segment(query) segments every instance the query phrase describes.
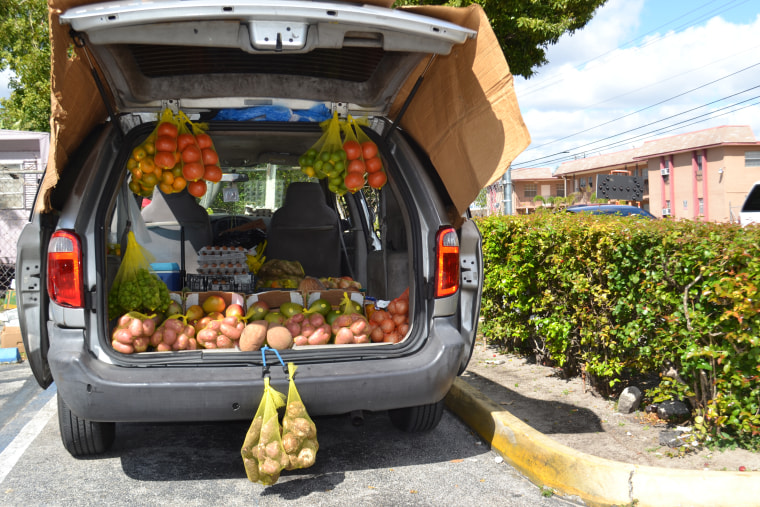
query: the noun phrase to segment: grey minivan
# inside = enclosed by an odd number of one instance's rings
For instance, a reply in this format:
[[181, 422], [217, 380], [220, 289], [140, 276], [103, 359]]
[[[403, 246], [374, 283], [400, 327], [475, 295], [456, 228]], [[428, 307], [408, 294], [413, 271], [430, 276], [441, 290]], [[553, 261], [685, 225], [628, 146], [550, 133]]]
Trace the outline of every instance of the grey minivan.
[[[63, 42], [89, 66], [100, 96], [109, 114], [71, 147], [70, 156], [57, 159], [55, 182], [39, 195], [36, 209], [18, 241], [17, 275], [19, 318], [31, 367], [41, 387], [57, 384], [61, 436], [65, 447], [74, 456], [97, 454], [109, 448], [116, 436], [115, 422], [246, 420], [253, 418], [264, 385], [262, 352], [207, 350], [121, 354], [109, 345], [115, 321], [108, 314], [108, 299], [129, 230], [136, 233], [161, 262], [179, 262], [190, 277], [199, 245], [220, 245], [233, 236], [244, 242], [246, 225], [265, 231], [281, 208], [291, 205], [306, 223], [321, 213], [332, 217], [333, 242], [323, 245], [314, 240], [299, 247], [307, 257], [328, 259], [311, 269], [358, 280], [368, 296], [390, 301], [409, 288], [409, 330], [400, 342], [345, 346], [300, 347], [281, 351], [282, 361], [298, 364], [298, 389], [311, 415], [345, 414], [357, 411], [387, 411], [394, 425], [408, 432], [434, 429], [442, 416], [443, 400], [455, 377], [466, 369], [475, 339], [483, 275], [480, 233], [464, 209], [455, 205], [428, 153], [398, 122], [414, 92], [394, 118], [388, 111], [414, 70], [474, 39], [477, 32], [443, 20], [400, 10], [350, 3], [172, 0], [79, 5], [55, 14], [72, 39]], [[144, 202], [129, 190], [130, 173], [124, 168], [132, 151], [155, 129], [157, 114], [168, 107], [208, 126], [225, 176], [197, 201], [208, 211], [208, 227], [184, 226], [177, 210], [162, 218], [135, 212]], [[362, 131], [377, 144], [389, 182], [380, 190], [369, 189], [341, 195], [330, 191], [325, 181], [307, 177], [297, 161], [323, 134], [318, 121], [302, 121], [315, 111], [367, 119]], [[280, 368], [268, 369], [276, 389], [287, 390], [287, 374]], [[67, 122], [86, 122], [85, 113], [68, 111]], [[309, 191], [288, 199], [288, 189], [297, 185]], [[159, 232], [179, 225], [180, 236]], [[274, 230], [266, 249], [276, 252]]]

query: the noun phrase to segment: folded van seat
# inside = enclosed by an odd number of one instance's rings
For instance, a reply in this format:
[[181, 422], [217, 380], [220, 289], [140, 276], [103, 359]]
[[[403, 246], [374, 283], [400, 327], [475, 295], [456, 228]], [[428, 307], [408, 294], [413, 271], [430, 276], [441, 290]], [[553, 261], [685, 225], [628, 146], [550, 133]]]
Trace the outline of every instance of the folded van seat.
[[339, 222], [337, 213], [327, 205], [323, 191], [318, 183], [306, 182], [295, 182], [288, 185], [283, 206], [272, 215], [268, 230], [266, 259], [278, 259], [300, 262], [306, 274], [317, 277], [340, 276], [341, 259]]
[[144, 245], [155, 257], [157, 262], [175, 262], [181, 265], [181, 226], [184, 230], [185, 244], [185, 268], [188, 273], [196, 273], [198, 268], [197, 253], [203, 246], [211, 245], [213, 240], [212, 230], [207, 212], [186, 190], [173, 194], [165, 194], [156, 187], [153, 194], [151, 202], [141, 212], [147, 227], [151, 241]]

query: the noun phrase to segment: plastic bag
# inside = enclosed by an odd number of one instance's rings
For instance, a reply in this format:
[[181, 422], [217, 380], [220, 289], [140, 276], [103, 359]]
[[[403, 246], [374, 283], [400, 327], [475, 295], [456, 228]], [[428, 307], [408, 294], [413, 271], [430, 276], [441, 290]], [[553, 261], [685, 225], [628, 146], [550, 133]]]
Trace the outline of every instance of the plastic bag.
[[289, 387], [285, 414], [283, 420], [283, 428], [282, 441], [284, 450], [289, 458], [289, 463], [285, 470], [291, 470], [311, 467], [315, 462], [318, 449], [317, 432], [315, 424], [308, 414], [296, 387], [294, 377], [297, 366], [292, 363], [288, 363], [289, 381]]
[[[164, 172], [171, 174], [171, 170], [175, 167], [177, 161], [176, 150], [178, 123], [171, 110], [167, 108], [159, 115], [156, 128], [151, 133], [141, 144], [134, 148], [130, 157], [127, 162], [127, 168], [131, 174], [131, 179], [128, 186], [132, 192], [143, 197], [150, 197], [156, 185], [161, 185], [165, 182]], [[171, 185], [168, 190], [164, 192], [171, 193]]]
[[299, 158], [299, 164], [303, 173], [308, 176], [322, 179], [326, 176], [322, 171], [322, 167], [323, 163], [321, 161], [316, 165], [320, 168], [318, 172], [314, 166], [318, 159], [318, 155], [327, 137], [327, 132], [325, 131], [319, 139], [303, 154]]
[[269, 377], [264, 377], [264, 392], [257, 411], [247, 433], [241, 450], [241, 454], [248, 479], [266, 486], [276, 483], [282, 470], [291, 463], [283, 447], [280, 432], [281, 428], [277, 410], [285, 404], [285, 396], [270, 386]]
[[208, 132], [208, 125], [204, 123], [193, 123], [188, 120], [192, 134], [194, 135], [197, 145], [201, 152], [201, 162], [204, 169], [203, 180], [214, 183], [221, 181], [222, 175], [222, 171], [219, 165], [219, 158], [212, 139]]
[[367, 182], [369, 186], [375, 189], [380, 189], [387, 183], [387, 175], [380, 157], [378, 148], [375, 142], [371, 140], [363, 130], [361, 124], [367, 124], [367, 121], [358, 121], [353, 118], [351, 122], [356, 134], [357, 139], [361, 146], [363, 158], [367, 173]]
[[317, 173], [322, 172], [328, 180], [328, 188], [331, 192], [341, 195], [345, 194], [347, 190], [344, 181], [346, 174], [346, 153], [343, 147], [341, 136], [341, 124], [336, 111], [332, 118], [328, 121], [326, 129], [326, 138], [318, 154], [314, 164], [314, 168]]
[[205, 173], [202, 157], [202, 153], [192, 129], [193, 129], [192, 123], [188, 117], [180, 110], [179, 115], [180, 121], [179, 134], [177, 142], [180, 155], [180, 161], [182, 169], [182, 181], [186, 186], [188, 193], [195, 197], [200, 197], [204, 195], [206, 191], [206, 183], [203, 178]]
[[166, 311], [171, 301], [167, 286], [155, 273], [149, 265], [154, 259], [151, 253], [137, 242], [134, 233], [129, 231], [126, 249], [109, 294], [109, 315], [113, 317], [133, 311], [148, 314]]
[[343, 146], [347, 158], [346, 165], [346, 174], [344, 180], [344, 185], [350, 193], [354, 193], [365, 185], [366, 171], [366, 166], [362, 154], [361, 146], [355, 134], [353, 124], [353, 118], [349, 114], [347, 120], [342, 126], [343, 136], [344, 137]]

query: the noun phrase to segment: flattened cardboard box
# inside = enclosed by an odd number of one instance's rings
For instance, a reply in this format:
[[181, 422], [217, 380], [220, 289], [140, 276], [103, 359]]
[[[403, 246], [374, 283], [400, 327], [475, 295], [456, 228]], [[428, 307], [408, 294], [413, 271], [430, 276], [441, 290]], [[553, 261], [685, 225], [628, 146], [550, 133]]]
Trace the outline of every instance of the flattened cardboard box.
[[18, 348], [19, 352], [25, 352], [25, 348], [23, 342], [20, 327], [10, 326], [4, 327], [0, 336], [0, 348]]

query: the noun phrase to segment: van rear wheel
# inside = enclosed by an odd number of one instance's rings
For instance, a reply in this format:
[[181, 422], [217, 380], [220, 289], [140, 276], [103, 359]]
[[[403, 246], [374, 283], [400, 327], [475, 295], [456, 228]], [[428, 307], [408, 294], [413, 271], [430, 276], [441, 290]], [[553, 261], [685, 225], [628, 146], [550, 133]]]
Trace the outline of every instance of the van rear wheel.
[[57, 393], [59, 426], [64, 447], [74, 457], [90, 456], [102, 453], [108, 450], [114, 442], [115, 436], [115, 422], [96, 422], [80, 418], [73, 413], [66, 404], [59, 393]]
[[438, 425], [442, 417], [444, 406], [444, 400], [440, 400], [439, 402], [431, 404], [389, 410], [389, 417], [392, 424], [397, 428], [403, 431], [413, 433], [430, 431]]

